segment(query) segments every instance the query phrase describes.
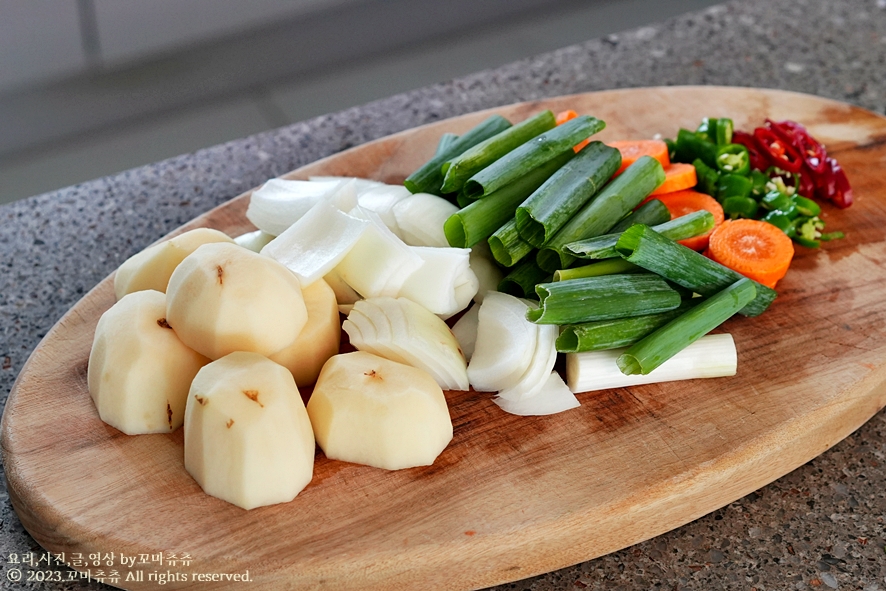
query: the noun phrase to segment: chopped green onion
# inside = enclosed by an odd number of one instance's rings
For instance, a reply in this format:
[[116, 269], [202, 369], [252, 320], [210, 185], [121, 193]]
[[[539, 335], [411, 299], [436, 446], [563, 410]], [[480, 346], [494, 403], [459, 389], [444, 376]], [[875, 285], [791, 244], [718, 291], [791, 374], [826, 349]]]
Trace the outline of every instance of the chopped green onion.
[[469, 178], [463, 186], [463, 190], [470, 199], [478, 199], [512, 182], [529, 171], [567, 152], [574, 156], [573, 147], [577, 144], [605, 127], [605, 122], [589, 116], [579, 116], [540, 134], [505, 154]]
[[438, 195], [442, 193], [443, 175], [441, 168], [446, 161], [458, 156], [467, 150], [505, 130], [511, 126], [510, 122], [499, 115], [493, 115], [454, 141], [447, 140], [445, 147], [442, 137], [436, 155], [414, 172], [404, 181], [404, 185], [413, 193], [426, 192]]
[[662, 312], [673, 309], [680, 305], [681, 296], [661, 278], [651, 273], [607, 275], [540, 284], [535, 287], [540, 299], [540, 308], [527, 311], [527, 318], [531, 321], [542, 324], [570, 324]]
[[482, 199], [474, 201], [451, 216], [444, 224], [444, 232], [450, 245], [461, 248], [467, 248], [487, 238], [510, 219], [513, 218], [515, 209], [565, 163], [572, 157], [572, 153], [566, 153], [555, 159], [536, 168], [509, 184], [495, 191]]
[[724, 322], [744, 307], [756, 297], [755, 283], [747, 278], [742, 278], [645, 337], [627, 349], [617, 360], [617, 365], [625, 375], [648, 374], [677, 353]]
[[570, 353], [610, 349], [632, 345], [651, 333], [687, 311], [697, 302], [692, 300], [684, 300], [676, 309], [654, 314], [598, 321], [565, 326], [556, 342], [557, 352]]
[[606, 233], [620, 220], [656, 188], [664, 182], [665, 174], [662, 166], [658, 161], [648, 156], [642, 156], [617, 177], [611, 181], [564, 226], [554, 236], [539, 252], [537, 261], [542, 268], [552, 272], [558, 269], [567, 268], [576, 258], [564, 249], [567, 244]]
[[[671, 240], [677, 241], [706, 233], [714, 227], [715, 223], [713, 214], [706, 210], [698, 210], [652, 227], [652, 229]], [[589, 259], [605, 259], [619, 256], [615, 246], [622, 233], [612, 233], [567, 244], [565, 248], [567, 252], [580, 258]]]
[[642, 224], [653, 226], [665, 223], [671, 220], [671, 214], [669, 209], [658, 199], [651, 199], [626, 216], [609, 231], [610, 234], [620, 233], [627, 229], [634, 224]]
[[522, 239], [517, 229], [515, 218], [511, 219], [494, 232], [488, 239], [488, 243], [494, 257], [497, 262], [506, 267], [511, 267], [528, 255], [534, 250], [531, 244]]
[[[617, 251], [625, 259], [703, 296], [711, 296], [743, 278], [742, 275], [694, 251], [659, 234], [647, 226], [635, 225], [623, 233], [616, 246]], [[756, 316], [765, 311], [776, 297], [775, 290], [756, 283], [756, 297], [739, 312], [746, 316]]]
[[515, 266], [513, 270], [501, 280], [498, 286], [499, 291], [518, 297], [537, 299], [535, 288], [537, 284], [550, 281], [551, 275], [539, 267], [534, 260], [530, 258]]
[[643, 269], [623, 259], [616, 257], [590, 264], [556, 271], [553, 276], [553, 281], [563, 281], [587, 277], [595, 277], [600, 276], [643, 271]]
[[525, 240], [537, 247], [541, 246], [549, 239], [605, 184], [621, 164], [621, 155], [619, 151], [600, 142], [591, 142], [579, 152], [577, 156], [555, 173], [524, 202], [517, 209], [515, 215], [518, 229]]
[[507, 153], [540, 134], [555, 127], [556, 123], [555, 116], [551, 111], [547, 110], [502, 131], [471, 147], [459, 155], [442, 164], [441, 170], [444, 176], [443, 184], [440, 190], [444, 193], [449, 193], [461, 190], [466, 181], [475, 174]]

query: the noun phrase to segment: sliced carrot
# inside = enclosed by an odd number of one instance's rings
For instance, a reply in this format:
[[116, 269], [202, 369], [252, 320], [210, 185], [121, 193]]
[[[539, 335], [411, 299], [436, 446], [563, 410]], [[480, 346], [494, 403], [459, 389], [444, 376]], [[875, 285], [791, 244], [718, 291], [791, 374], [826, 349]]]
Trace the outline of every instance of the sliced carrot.
[[555, 120], [557, 125], [562, 124], [578, 116], [577, 112], [570, 109], [558, 113]]
[[694, 250], [700, 251], [707, 248], [710, 235], [724, 220], [724, 212], [722, 206], [713, 198], [706, 194], [691, 190], [684, 190], [660, 195], [650, 195], [640, 205], [652, 199], [658, 199], [668, 208], [672, 219], [703, 209], [713, 213], [715, 224], [713, 229], [705, 234], [678, 241], [681, 244]]
[[770, 288], [774, 288], [778, 280], [784, 277], [790, 265], [794, 252], [792, 240], [777, 227], [764, 221], [748, 219], [738, 219], [725, 222], [715, 229], [710, 238], [710, 245], [707, 253], [710, 258]]
[[664, 168], [666, 177], [662, 185], [661, 185], [650, 194], [657, 195], [675, 192], [691, 188], [697, 184], [697, 176], [695, 167], [691, 164], [685, 163], [672, 163]]
[[652, 157], [659, 161], [664, 168], [670, 165], [670, 161], [667, 144], [663, 141], [659, 140], [625, 140], [608, 142], [607, 145], [616, 148], [621, 152], [622, 160], [621, 168], [616, 171], [616, 176], [642, 156], [647, 155]]
[[[559, 112], [556, 116], [555, 121], [558, 126], [574, 118], [578, 117], [578, 114], [572, 109]], [[590, 139], [586, 139], [573, 147], [574, 152], [577, 153], [583, 148], [590, 143]]]

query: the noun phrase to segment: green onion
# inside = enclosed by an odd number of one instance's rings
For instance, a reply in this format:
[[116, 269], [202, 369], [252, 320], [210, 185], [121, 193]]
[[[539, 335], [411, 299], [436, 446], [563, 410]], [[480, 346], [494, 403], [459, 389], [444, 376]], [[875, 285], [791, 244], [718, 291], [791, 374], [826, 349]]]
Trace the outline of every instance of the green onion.
[[515, 219], [512, 218], [492, 234], [489, 238], [488, 243], [496, 261], [506, 267], [511, 267], [521, 260], [534, 250], [531, 244], [522, 239], [517, 229]]
[[557, 352], [570, 353], [610, 349], [629, 346], [671, 321], [690, 309], [696, 302], [689, 300], [683, 300], [678, 308], [664, 312], [639, 316], [598, 321], [565, 326], [556, 342]]
[[600, 142], [591, 142], [579, 152], [577, 156], [555, 173], [524, 202], [518, 207], [515, 215], [518, 229], [525, 240], [537, 247], [541, 246], [557, 232], [609, 179], [621, 164], [621, 155], [619, 151]]
[[660, 162], [648, 156], [642, 156], [617, 177], [610, 182], [563, 227], [554, 236], [538, 254], [537, 261], [542, 268], [552, 272], [558, 269], [567, 268], [576, 258], [567, 253], [564, 248], [567, 244], [606, 233], [665, 180], [665, 174]]
[[658, 276], [648, 273], [640, 274], [610, 275], [539, 284], [535, 287], [540, 299], [540, 308], [527, 311], [527, 318], [531, 321], [542, 324], [570, 324], [662, 312], [676, 308], [681, 302], [681, 296]]
[[[713, 228], [715, 223], [714, 216], [706, 210], [699, 210], [652, 227], [652, 229], [671, 240], [676, 241], [703, 234]], [[571, 254], [583, 259], [604, 259], [617, 257], [616, 244], [622, 233], [612, 233], [567, 244], [564, 249]]]
[[627, 349], [617, 360], [618, 366], [625, 375], [640, 374], [646, 375], [680, 351], [724, 322], [756, 297], [755, 283], [747, 278], [742, 278], [647, 336]]
[[517, 297], [537, 299], [535, 288], [537, 284], [550, 281], [551, 275], [542, 269], [535, 263], [534, 259], [527, 259], [519, 264], [507, 275], [502, 279], [498, 286], [497, 290]]
[[426, 192], [438, 195], [442, 193], [443, 175], [441, 168], [445, 162], [459, 156], [467, 150], [511, 127], [511, 123], [499, 115], [493, 115], [451, 143], [447, 139], [447, 144], [444, 148], [442, 137], [436, 155], [414, 172], [404, 181], [404, 185], [413, 193]]
[[610, 230], [610, 233], [620, 233], [627, 229], [634, 224], [642, 224], [653, 226], [667, 222], [671, 220], [671, 213], [661, 200], [657, 199], [651, 199], [627, 215]]
[[443, 134], [438, 142], [437, 151], [436, 149], [435, 155], [445, 155], [448, 149], [459, 137], [457, 134], [447, 132]]
[[[617, 251], [625, 259], [703, 296], [711, 296], [744, 277], [740, 274], [682, 245], [662, 236], [647, 226], [635, 225], [623, 233], [616, 246]], [[776, 297], [776, 291], [755, 282], [756, 297], [738, 312], [746, 316], [756, 316], [765, 311]]]
[[604, 121], [588, 116], [579, 116], [540, 134], [505, 154], [469, 178], [463, 186], [463, 190], [470, 199], [478, 199], [487, 195], [499, 188], [512, 182], [529, 171], [547, 162], [568, 151], [574, 155], [574, 146], [605, 127]]
[[548, 110], [506, 129], [495, 135], [473, 146], [447, 162], [443, 163], [441, 168], [444, 178], [442, 186], [440, 190], [444, 193], [458, 192], [469, 178], [507, 153], [540, 134], [555, 127], [556, 123], [555, 117], [552, 111]]
[[623, 259], [616, 257], [590, 264], [556, 271], [553, 276], [553, 281], [562, 281], [587, 277], [593, 277], [623, 273], [636, 272], [643, 271], [643, 269]]
[[511, 183], [495, 191], [482, 199], [474, 201], [448, 218], [444, 225], [444, 232], [450, 245], [461, 248], [468, 248], [488, 237], [514, 216], [515, 209], [521, 203], [549, 178], [559, 168], [573, 157], [573, 152], [567, 152], [551, 161], [534, 169]]

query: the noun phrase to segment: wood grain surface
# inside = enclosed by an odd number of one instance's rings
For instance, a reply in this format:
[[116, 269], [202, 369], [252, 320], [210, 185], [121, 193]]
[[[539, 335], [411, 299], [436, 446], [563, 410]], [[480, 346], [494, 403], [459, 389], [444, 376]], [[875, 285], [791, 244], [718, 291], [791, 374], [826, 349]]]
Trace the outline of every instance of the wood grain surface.
[[[2, 452], [12, 503], [26, 529], [48, 550], [67, 553], [115, 552], [121, 588], [156, 589], [147, 572], [178, 573], [167, 589], [237, 588], [229, 581], [199, 581], [198, 573], [248, 574], [251, 589], [473, 589], [528, 577], [600, 556], [680, 526], [757, 489], [817, 456], [860, 426], [886, 403], [886, 119], [850, 105], [793, 93], [738, 88], [674, 87], [609, 91], [520, 104], [493, 110], [517, 121], [543, 108], [572, 108], [607, 121], [600, 139], [673, 137], [680, 126], [695, 127], [702, 116], [732, 116], [738, 129], [751, 129], [767, 117], [800, 120], [840, 160], [855, 188], [856, 204], [844, 212], [824, 206], [828, 230], [845, 230], [847, 237], [817, 251], [800, 249], [771, 309], [758, 318], [735, 318], [726, 324], [738, 347], [739, 367], [736, 377], [645, 386], [579, 395], [582, 407], [556, 416], [527, 418], [503, 414], [484, 393], [448, 392], [455, 439], [432, 466], [392, 472], [330, 460], [318, 452], [313, 480], [293, 502], [247, 511], [205, 495], [183, 468], [182, 433], [129, 437], [100, 422], [86, 388], [86, 366], [96, 321], [114, 301], [111, 277], [102, 282], [59, 321], [33, 353], [9, 396], [2, 422]], [[287, 176], [300, 179], [312, 174], [353, 175], [397, 183], [432, 154], [442, 131], [464, 132], [489, 113], [472, 114], [390, 136], [313, 163]], [[244, 217], [247, 193], [191, 222], [187, 227], [210, 226], [235, 235], [252, 228]], [[190, 556], [189, 564], [124, 566], [118, 557], [161, 553]], [[145, 581], [125, 581], [126, 573], [140, 570]]]

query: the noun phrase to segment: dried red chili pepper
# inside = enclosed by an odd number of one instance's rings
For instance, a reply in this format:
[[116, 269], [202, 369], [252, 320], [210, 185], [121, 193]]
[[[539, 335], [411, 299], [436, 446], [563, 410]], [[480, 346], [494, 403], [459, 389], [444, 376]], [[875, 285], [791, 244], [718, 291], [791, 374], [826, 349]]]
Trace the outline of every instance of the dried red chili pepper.
[[748, 150], [751, 168], [757, 170], [766, 170], [770, 165], [769, 161], [763, 153], [758, 143], [752, 134], [734, 129], [732, 137], [732, 143], [740, 144]]
[[795, 122], [787, 120], [778, 123], [767, 118], [766, 123], [775, 134], [791, 144], [797, 150], [807, 167], [815, 174], [821, 174], [825, 172], [827, 154], [823, 145], [809, 135], [805, 127]]

